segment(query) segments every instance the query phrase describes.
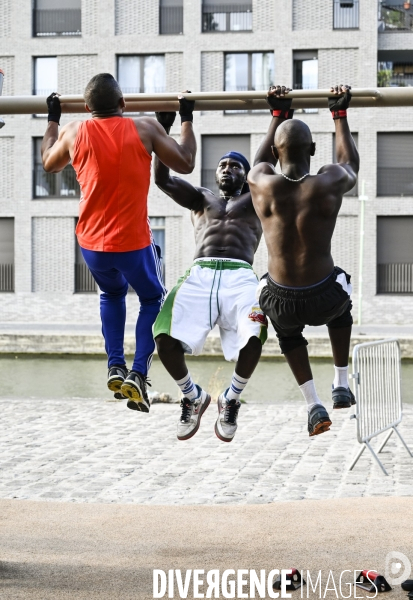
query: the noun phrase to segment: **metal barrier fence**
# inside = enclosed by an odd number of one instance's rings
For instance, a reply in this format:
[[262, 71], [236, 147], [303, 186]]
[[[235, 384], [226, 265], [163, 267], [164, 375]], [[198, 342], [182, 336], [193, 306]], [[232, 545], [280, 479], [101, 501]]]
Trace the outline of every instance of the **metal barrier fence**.
[[0, 292], [14, 292], [14, 264], [0, 264]]
[[33, 9], [33, 36], [81, 35], [81, 9]]
[[[367, 446], [385, 475], [389, 475], [378, 457], [394, 430], [413, 459], [413, 455], [407, 446], [397, 428], [402, 419], [401, 376], [401, 362], [399, 342], [395, 339], [390, 339], [355, 345], [353, 352], [353, 377], [355, 381], [356, 412], [355, 417], [357, 421], [357, 434], [358, 442], [363, 445], [349, 469], [352, 470]], [[374, 438], [387, 430], [388, 434], [376, 453], [369, 442]]]
[[377, 293], [384, 294], [382, 293], [413, 294], [413, 263], [392, 263], [388, 264], [377, 264]]

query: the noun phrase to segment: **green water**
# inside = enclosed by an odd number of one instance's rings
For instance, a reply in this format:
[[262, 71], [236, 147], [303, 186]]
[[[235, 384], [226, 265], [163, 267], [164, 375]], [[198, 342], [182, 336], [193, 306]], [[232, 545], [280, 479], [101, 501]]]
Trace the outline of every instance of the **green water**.
[[[105, 400], [111, 399], [112, 395], [106, 387], [106, 363], [104, 357], [35, 357], [20, 356], [0, 358], [0, 365], [3, 376], [0, 388], [0, 398], [101, 398]], [[249, 403], [260, 403], [290, 400], [303, 401], [290, 371], [283, 359], [261, 361], [242, 396]], [[234, 365], [223, 360], [209, 359], [188, 359], [189, 369], [195, 381], [216, 396], [229, 385]], [[325, 401], [331, 400], [330, 392], [333, 375], [332, 361], [324, 360], [312, 360], [313, 375], [320, 398]], [[149, 391], [167, 392], [178, 399], [178, 388], [163, 367], [159, 360], [154, 359], [150, 374], [152, 385]], [[402, 363], [402, 381], [403, 403], [413, 403], [413, 363]]]

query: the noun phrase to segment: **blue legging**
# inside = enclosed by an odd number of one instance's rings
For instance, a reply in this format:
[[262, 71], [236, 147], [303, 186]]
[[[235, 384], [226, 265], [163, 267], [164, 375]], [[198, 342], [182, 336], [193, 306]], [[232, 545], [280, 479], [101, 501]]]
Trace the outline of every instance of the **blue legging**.
[[140, 309], [136, 325], [136, 350], [132, 369], [146, 376], [149, 370], [155, 346], [152, 333], [152, 327], [162, 305], [166, 291], [163, 283], [160, 260], [154, 244], [143, 249], [127, 252], [103, 252], [81, 249], [85, 261], [101, 291], [100, 300], [100, 311], [102, 323], [102, 331], [105, 341], [105, 347], [108, 357], [108, 366], [125, 365], [124, 346], [124, 336], [126, 316], [126, 304], [125, 300], [129, 283], [137, 294], [140, 302]]

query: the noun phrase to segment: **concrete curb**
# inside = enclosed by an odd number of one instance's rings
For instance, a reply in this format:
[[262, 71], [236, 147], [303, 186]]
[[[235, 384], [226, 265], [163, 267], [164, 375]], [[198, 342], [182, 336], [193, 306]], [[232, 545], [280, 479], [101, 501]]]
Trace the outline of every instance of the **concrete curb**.
[[[80, 334], [71, 332], [29, 333], [21, 333], [17, 332], [9, 333], [2, 332], [0, 336], [0, 354], [62, 354], [85, 355], [105, 355], [102, 335], [90, 334]], [[332, 354], [328, 336], [322, 335], [307, 335], [309, 356], [319, 358], [330, 358]], [[219, 336], [209, 336], [206, 341], [202, 355], [210, 357], [222, 357], [222, 351]], [[263, 349], [263, 357], [276, 357], [281, 355], [276, 337], [269, 337]], [[406, 336], [399, 339], [403, 359], [413, 359], [413, 336]], [[355, 344], [380, 340], [390, 336], [378, 336], [356, 335], [352, 338], [351, 347], [351, 353]], [[135, 337], [130, 335], [125, 335], [125, 352], [130, 355], [134, 353]]]

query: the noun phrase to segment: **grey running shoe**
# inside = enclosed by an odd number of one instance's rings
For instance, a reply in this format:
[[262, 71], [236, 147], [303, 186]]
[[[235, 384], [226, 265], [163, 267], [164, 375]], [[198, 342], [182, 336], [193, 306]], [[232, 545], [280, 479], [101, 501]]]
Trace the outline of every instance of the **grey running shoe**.
[[180, 418], [177, 425], [177, 436], [178, 440], [187, 440], [194, 436], [200, 427], [201, 417], [208, 407], [210, 403], [211, 399], [210, 395], [200, 388], [200, 386], [196, 385], [199, 392], [199, 396], [195, 401], [191, 401], [184, 397], [181, 401], [181, 406], [182, 410]]
[[311, 409], [308, 414], [308, 431], [310, 437], [317, 435], [329, 430], [332, 423], [326, 410], [321, 404], [315, 404]]
[[119, 366], [115, 365], [108, 368], [108, 375], [107, 386], [111, 391], [115, 393], [119, 393], [122, 385], [124, 381], [128, 374], [128, 371], [126, 365]]
[[337, 409], [348, 408], [356, 404], [355, 398], [350, 388], [341, 387], [337, 387], [332, 389], [333, 409]]
[[147, 392], [147, 385], [150, 385], [147, 377], [135, 371], [130, 371], [128, 375], [125, 379], [121, 387], [120, 391], [124, 396], [128, 398], [127, 407], [133, 410], [135, 410], [148, 413], [150, 409], [150, 404]]
[[217, 437], [222, 441], [227, 442], [231, 442], [237, 430], [237, 420], [238, 414], [241, 404], [238, 400], [227, 400], [226, 397], [227, 390], [218, 397], [218, 417], [215, 426], [215, 432]]

